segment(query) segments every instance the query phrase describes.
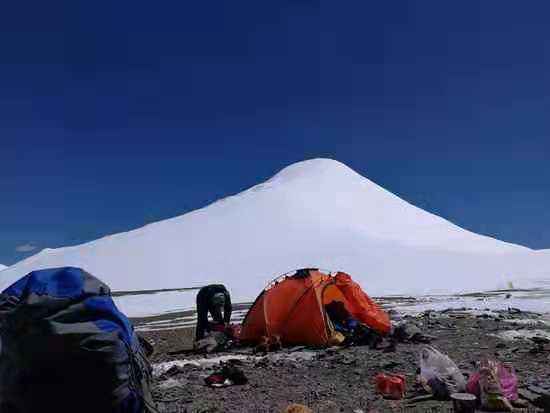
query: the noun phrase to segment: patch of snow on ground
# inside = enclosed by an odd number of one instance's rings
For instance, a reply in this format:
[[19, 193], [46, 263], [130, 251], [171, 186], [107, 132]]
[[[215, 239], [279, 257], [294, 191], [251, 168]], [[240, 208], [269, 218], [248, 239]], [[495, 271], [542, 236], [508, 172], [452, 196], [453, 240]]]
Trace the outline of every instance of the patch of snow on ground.
[[224, 355], [210, 358], [192, 359], [185, 359], [175, 360], [167, 362], [159, 363], [153, 365], [153, 376], [158, 377], [173, 367], [183, 367], [188, 365], [200, 368], [206, 368], [215, 366], [222, 362], [226, 362], [229, 360], [237, 360], [244, 361], [249, 359], [252, 361], [257, 358], [253, 356], [236, 354], [232, 354], [228, 355]]
[[550, 325], [550, 323], [547, 321], [540, 319], [505, 319], [501, 321], [507, 322], [512, 324], [523, 325], [527, 325], [531, 326], [538, 325]]
[[183, 359], [160, 363], [154, 364], [153, 367], [153, 375], [157, 378], [174, 366], [181, 367], [189, 365], [201, 368], [207, 368], [216, 366], [222, 362], [226, 362], [230, 360], [239, 360], [243, 362], [252, 362], [261, 360], [267, 358], [272, 362], [281, 360], [294, 361], [304, 361], [311, 360], [317, 354], [315, 351], [301, 350], [303, 351], [279, 352], [263, 356], [236, 354], [225, 355], [214, 357], [195, 359]]
[[511, 341], [519, 339], [531, 339], [537, 337], [544, 338], [550, 340], [550, 331], [543, 330], [537, 329], [533, 330], [521, 329], [519, 330], [509, 330], [500, 332], [492, 335], [506, 341]]
[[160, 383], [158, 387], [162, 389], [168, 389], [176, 387], [185, 386], [183, 385], [187, 384], [187, 380], [177, 380], [172, 378], [168, 378]]
[[524, 311], [543, 313], [547, 313], [550, 309], [550, 295], [540, 295], [538, 291], [536, 295], [532, 295], [527, 292], [518, 293], [507, 299], [504, 295], [487, 296], [483, 297], [461, 296], [448, 296], [450, 295], [419, 297], [418, 302], [399, 304], [394, 305], [394, 309], [401, 313], [413, 315], [416, 315], [428, 310], [441, 311], [447, 309], [460, 309], [467, 308], [475, 315], [487, 314], [494, 315], [493, 311], [506, 310], [509, 308], [518, 308]]

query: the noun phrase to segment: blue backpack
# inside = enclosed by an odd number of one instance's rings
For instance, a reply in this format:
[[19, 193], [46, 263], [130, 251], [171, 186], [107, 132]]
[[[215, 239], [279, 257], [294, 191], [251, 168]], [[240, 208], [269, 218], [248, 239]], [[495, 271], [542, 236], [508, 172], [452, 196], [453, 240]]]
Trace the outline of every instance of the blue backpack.
[[96, 278], [79, 268], [65, 267], [32, 272], [19, 280], [0, 294], [0, 413], [30, 413], [50, 411], [63, 412], [139, 413], [156, 411], [150, 393], [151, 368], [131, 324], [125, 315], [118, 310], [112, 299], [109, 287]]

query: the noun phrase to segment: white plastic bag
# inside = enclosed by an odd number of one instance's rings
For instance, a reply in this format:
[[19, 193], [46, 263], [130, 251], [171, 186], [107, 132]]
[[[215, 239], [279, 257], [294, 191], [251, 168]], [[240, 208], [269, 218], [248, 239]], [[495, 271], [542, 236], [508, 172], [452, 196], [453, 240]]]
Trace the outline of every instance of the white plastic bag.
[[466, 384], [465, 380], [461, 372], [457, 366], [447, 355], [442, 353], [430, 346], [424, 346], [420, 353], [420, 364], [421, 376], [427, 381], [437, 378], [447, 386], [449, 393], [462, 392], [464, 391]]

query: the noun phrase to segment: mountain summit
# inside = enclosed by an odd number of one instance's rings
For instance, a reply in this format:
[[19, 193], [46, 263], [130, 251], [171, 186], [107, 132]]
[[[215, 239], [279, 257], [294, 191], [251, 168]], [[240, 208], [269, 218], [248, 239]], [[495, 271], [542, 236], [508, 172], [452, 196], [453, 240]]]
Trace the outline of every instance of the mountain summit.
[[297, 163], [285, 168], [265, 183], [251, 189], [270, 189], [279, 193], [279, 200], [284, 195], [284, 203], [290, 213], [302, 209], [300, 205], [307, 205], [310, 210], [307, 217], [319, 217], [319, 225], [324, 226], [330, 224], [325, 219], [347, 226], [351, 230], [379, 240], [393, 241], [417, 247], [429, 247], [450, 251], [487, 252], [508, 252], [527, 251], [528, 248], [500, 241], [465, 230], [437, 216], [427, 212], [410, 204], [352, 170], [344, 164], [330, 159], [314, 159]]
[[233, 292], [237, 299], [253, 299], [270, 279], [297, 268], [314, 267], [351, 272], [372, 294], [470, 291], [502, 287], [513, 281], [515, 286], [534, 278], [547, 277], [550, 265], [541, 266], [542, 256], [526, 248], [467, 231], [442, 218], [415, 207], [355, 172], [344, 164], [330, 159], [314, 159], [290, 165], [265, 182], [236, 195], [225, 198], [206, 207], [178, 217], [154, 223], [132, 231], [109, 236], [78, 246], [45, 250], [5, 270], [0, 277], [0, 288], [5, 287], [31, 270], [66, 265], [81, 266], [111, 285], [113, 290], [132, 290], [195, 287], [214, 282], [224, 282]]

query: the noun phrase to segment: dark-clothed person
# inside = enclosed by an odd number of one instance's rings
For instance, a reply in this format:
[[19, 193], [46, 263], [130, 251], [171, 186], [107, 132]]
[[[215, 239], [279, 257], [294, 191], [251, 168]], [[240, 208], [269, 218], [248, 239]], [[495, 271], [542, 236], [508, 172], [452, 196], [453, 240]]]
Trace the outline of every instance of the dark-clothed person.
[[229, 292], [224, 285], [213, 284], [204, 287], [200, 289], [197, 295], [197, 312], [196, 341], [204, 338], [206, 332], [210, 331], [208, 319], [208, 313], [211, 314], [214, 324], [222, 324], [229, 325], [232, 311], [232, 306]]

